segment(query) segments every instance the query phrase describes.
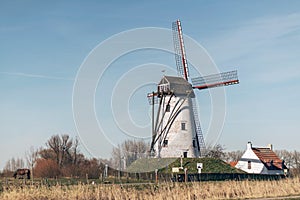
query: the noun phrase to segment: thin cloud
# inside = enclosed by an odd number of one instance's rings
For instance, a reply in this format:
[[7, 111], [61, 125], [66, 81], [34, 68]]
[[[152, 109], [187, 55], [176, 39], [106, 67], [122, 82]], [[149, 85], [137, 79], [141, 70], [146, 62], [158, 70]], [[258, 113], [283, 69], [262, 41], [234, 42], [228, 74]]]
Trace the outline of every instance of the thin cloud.
[[294, 14], [279, 16], [270, 16], [256, 19], [242, 24], [235, 29], [230, 28], [226, 30], [227, 34], [220, 35], [219, 37], [209, 40], [210, 48], [216, 52], [220, 61], [224, 62], [228, 62], [235, 59], [240, 58], [248, 57], [249, 54], [255, 53], [263, 47], [264, 49], [268, 47], [272, 50], [274, 47], [274, 45], [283, 40], [288, 41], [292, 38], [299, 34], [300, 26], [300, 13], [292, 13]]
[[261, 17], [241, 24], [235, 29], [230, 28], [226, 30], [227, 34], [220, 35], [217, 37], [209, 40], [210, 48], [214, 53], [214, 57], [220, 65], [227, 65], [231, 63], [239, 63], [242, 73], [250, 75], [244, 77], [243, 80], [249, 78], [256, 83], [280, 83], [297, 80], [300, 76], [298, 53], [299, 49], [298, 44], [300, 41], [300, 12], [287, 15]]
[[49, 76], [37, 74], [22, 73], [10, 72], [0, 72], [0, 74], [5, 75], [16, 76], [20, 76], [30, 78], [35, 78], [46, 79], [55, 80], [59, 80], [74, 81], [74, 78], [59, 77], [53, 76]]

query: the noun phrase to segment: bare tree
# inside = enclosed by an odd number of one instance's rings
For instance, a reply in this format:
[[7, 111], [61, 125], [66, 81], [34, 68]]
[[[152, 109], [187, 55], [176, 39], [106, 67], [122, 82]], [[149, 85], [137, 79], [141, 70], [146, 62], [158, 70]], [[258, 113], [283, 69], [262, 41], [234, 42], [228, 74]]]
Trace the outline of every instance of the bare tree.
[[277, 150], [276, 149], [276, 154], [282, 159], [287, 167], [290, 171], [290, 174], [295, 176], [299, 176], [300, 172], [300, 152], [298, 151]]
[[73, 164], [77, 164], [77, 159], [79, 151], [78, 152], [79, 141], [77, 137], [76, 137], [73, 144]]
[[20, 158], [16, 159], [16, 169], [23, 168], [24, 168], [25, 165], [24, 162], [23, 158]]
[[38, 158], [38, 152], [39, 154], [38, 150], [35, 150], [35, 149], [32, 145], [29, 150], [25, 152], [25, 155], [27, 163], [28, 168], [32, 169], [31, 170], [31, 175], [33, 181], [34, 172], [33, 174], [33, 172], [34, 166]]
[[16, 162], [15, 158], [12, 158], [10, 162], [11, 162], [11, 171], [15, 171], [17, 169]]
[[284, 160], [285, 164], [288, 168], [294, 167], [293, 164], [294, 163], [293, 156], [293, 152], [292, 152], [285, 150], [275, 150], [275, 152], [278, 156], [280, 159]]
[[20, 168], [24, 168], [24, 160], [21, 158], [19, 158], [15, 159], [14, 157], [12, 158], [6, 162], [5, 167], [4, 165], [4, 169], [3, 171], [7, 172], [11, 172], [15, 171]]
[[46, 144], [55, 154], [56, 161], [58, 165], [58, 166], [62, 167], [64, 164], [68, 163], [72, 163], [72, 156], [70, 151], [72, 147], [73, 142], [69, 135], [65, 134], [60, 136], [58, 135], [54, 135], [48, 140]]
[[3, 169], [3, 172], [7, 172], [12, 171], [12, 168], [10, 160], [8, 160], [5, 165]]
[[50, 159], [56, 161], [56, 155], [54, 151], [50, 148], [40, 148], [38, 151], [39, 156], [44, 159]]
[[228, 162], [237, 161], [241, 158], [244, 152], [240, 150], [236, 150], [238, 151], [233, 151], [225, 152], [224, 159], [223, 157], [224, 161]]
[[131, 163], [140, 158], [146, 157], [146, 153], [149, 146], [147, 143], [141, 140], [125, 140], [122, 144], [117, 146], [118, 147], [113, 148], [112, 155], [112, 161], [113, 167], [118, 168], [122, 168], [122, 169], [130, 165]]
[[225, 150], [223, 146], [222, 148], [222, 145], [218, 144], [212, 147], [207, 147], [206, 157], [216, 158], [220, 159], [224, 158], [225, 154], [224, 151]]
[[295, 150], [292, 152], [293, 163], [292, 161], [293, 167], [294, 174], [295, 174], [299, 175], [300, 173], [300, 152], [299, 152]]
[[54, 151], [56, 157], [56, 161], [59, 166], [60, 164], [60, 151], [62, 142], [59, 136], [60, 135], [54, 135], [47, 141], [46, 145]]
[[122, 158], [122, 154], [120, 145], [117, 145], [119, 146], [113, 148], [112, 151], [112, 159], [111, 164], [112, 162], [112, 167], [116, 169], [120, 167], [120, 162]]
[[69, 135], [65, 134], [61, 136], [61, 144], [60, 149], [61, 159], [60, 166], [63, 166], [65, 164], [67, 156], [68, 156], [70, 161], [72, 158], [70, 152], [70, 150], [72, 146], [72, 139], [70, 139]]

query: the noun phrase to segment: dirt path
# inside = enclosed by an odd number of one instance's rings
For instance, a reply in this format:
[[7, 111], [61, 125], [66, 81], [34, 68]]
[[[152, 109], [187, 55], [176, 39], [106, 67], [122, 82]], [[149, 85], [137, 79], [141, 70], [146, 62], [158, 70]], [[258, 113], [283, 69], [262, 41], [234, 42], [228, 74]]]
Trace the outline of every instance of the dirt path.
[[292, 200], [299, 199], [300, 200], [300, 196], [289, 196], [285, 197], [276, 197], [264, 198], [260, 198], [250, 199], [253, 200], [283, 200], [294, 199]]

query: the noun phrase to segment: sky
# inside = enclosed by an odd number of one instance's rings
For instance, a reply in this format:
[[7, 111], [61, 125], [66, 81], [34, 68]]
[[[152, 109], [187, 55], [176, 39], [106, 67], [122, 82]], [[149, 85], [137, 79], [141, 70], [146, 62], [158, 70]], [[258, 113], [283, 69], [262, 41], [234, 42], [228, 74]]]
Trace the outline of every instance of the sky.
[[[173, 21], [181, 19], [184, 34], [202, 45], [220, 71], [238, 70], [240, 84], [225, 88], [226, 96], [226, 116], [221, 136], [218, 143], [224, 146], [226, 150], [245, 150], [247, 141], [252, 141], [254, 146], [264, 146], [272, 142], [275, 149], [299, 150], [300, 110], [300, 65], [300, 1], [259, 0], [249, 1], [176, 1], [172, 0], [160, 1], [76, 1], [0, 0], [0, 137], [0, 169], [4, 166], [6, 161], [13, 157], [24, 157], [26, 151], [32, 146], [36, 148], [43, 146], [53, 134], [67, 134], [82, 139], [81, 152], [92, 156], [109, 158], [111, 149], [102, 144], [105, 139], [98, 135], [78, 132], [74, 118], [73, 95], [74, 86], [82, 65], [91, 53], [105, 41], [117, 34], [137, 28], [153, 27], [170, 29]], [[155, 83], [142, 85], [143, 78], [152, 76], [159, 80], [162, 75], [176, 74], [174, 55], [154, 50], [145, 49], [121, 56], [110, 65], [99, 81], [95, 93], [95, 114], [100, 122], [106, 126], [104, 131], [115, 146], [127, 138], [117, 126], [112, 105], [116, 99], [124, 99], [129, 92], [128, 107], [131, 121], [147, 131], [141, 133], [131, 133], [135, 137], [147, 137], [150, 133], [150, 110], [145, 93], [155, 90]], [[211, 116], [211, 108], [210, 91], [196, 92], [199, 107], [202, 129], [205, 135], [209, 127]], [[145, 64], [145, 73], [135, 79], [140, 82], [134, 90], [120, 92], [115, 96], [114, 91], [120, 82], [126, 84], [124, 76], [137, 67]], [[127, 43], [134, 43], [135, 40], [127, 41], [123, 40], [105, 51], [114, 51]], [[151, 63], [156, 63], [155, 70], [151, 68]], [[93, 153], [89, 149], [89, 145], [93, 146]], [[83, 141], [89, 136], [89, 141]], [[93, 140], [94, 144], [88, 144]], [[100, 54], [97, 58], [102, 59]]]

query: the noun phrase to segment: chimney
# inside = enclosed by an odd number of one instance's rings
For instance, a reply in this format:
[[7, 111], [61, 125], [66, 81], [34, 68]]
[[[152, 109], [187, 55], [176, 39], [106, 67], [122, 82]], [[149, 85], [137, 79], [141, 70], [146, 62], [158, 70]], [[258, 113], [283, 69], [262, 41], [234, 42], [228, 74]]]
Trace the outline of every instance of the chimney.
[[267, 147], [271, 150], [273, 150], [273, 145], [272, 144], [268, 144]]
[[249, 141], [247, 144], [247, 150], [250, 149], [252, 149], [252, 143]]

